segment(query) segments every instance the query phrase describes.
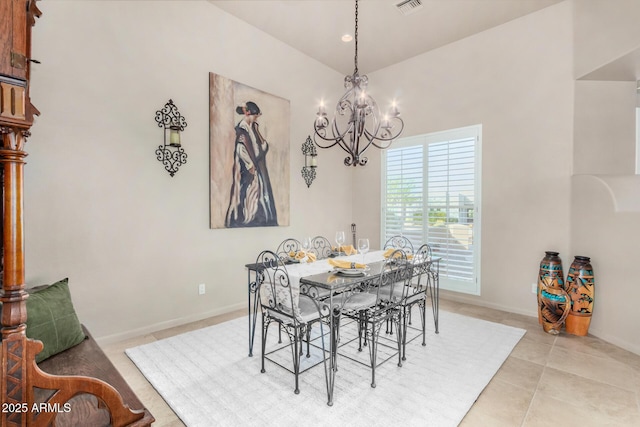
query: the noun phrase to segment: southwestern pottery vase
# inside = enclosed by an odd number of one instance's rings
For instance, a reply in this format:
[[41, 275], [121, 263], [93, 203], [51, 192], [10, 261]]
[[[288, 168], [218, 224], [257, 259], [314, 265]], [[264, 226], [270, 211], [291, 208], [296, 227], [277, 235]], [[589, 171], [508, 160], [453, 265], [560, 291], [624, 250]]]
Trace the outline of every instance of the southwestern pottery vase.
[[571, 309], [571, 300], [564, 288], [562, 262], [557, 252], [547, 251], [540, 264], [537, 293], [539, 322], [542, 324], [544, 331], [553, 334], [558, 334]]
[[566, 332], [574, 335], [583, 336], [587, 335], [590, 324], [593, 309], [595, 285], [594, 278], [593, 269], [590, 263], [590, 258], [585, 256], [576, 256], [570, 267], [565, 285], [565, 289], [571, 299], [571, 309], [566, 320]]

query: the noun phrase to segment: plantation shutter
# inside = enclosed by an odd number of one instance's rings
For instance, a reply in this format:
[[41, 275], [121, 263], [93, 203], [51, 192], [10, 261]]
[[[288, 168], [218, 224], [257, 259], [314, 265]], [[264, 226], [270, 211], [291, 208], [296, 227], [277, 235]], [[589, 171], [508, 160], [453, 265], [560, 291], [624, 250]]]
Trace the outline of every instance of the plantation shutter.
[[436, 256], [442, 257], [440, 264], [440, 274], [452, 280], [474, 281], [473, 225], [475, 202], [475, 137], [456, 140], [437, 142], [428, 144], [428, 153], [427, 168], [428, 172], [427, 201], [429, 224], [427, 231], [427, 240]]
[[422, 244], [424, 236], [423, 231], [424, 227], [423, 214], [424, 197], [423, 176], [423, 145], [400, 148], [391, 148], [387, 149], [385, 201], [383, 199], [385, 216], [384, 239], [383, 243], [393, 236], [402, 235], [408, 238], [416, 249]]
[[478, 207], [480, 203], [480, 126], [465, 128], [397, 140], [393, 147], [386, 150], [383, 158], [382, 207], [383, 211], [381, 233], [382, 244], [395, 235], [403, 235], [411, 240], [415, 249], [425, 242], [431, 246], [434, 256], [441, 258], [439, 265], [440, 284], [443, 289], [479, 294], [480, 217]]

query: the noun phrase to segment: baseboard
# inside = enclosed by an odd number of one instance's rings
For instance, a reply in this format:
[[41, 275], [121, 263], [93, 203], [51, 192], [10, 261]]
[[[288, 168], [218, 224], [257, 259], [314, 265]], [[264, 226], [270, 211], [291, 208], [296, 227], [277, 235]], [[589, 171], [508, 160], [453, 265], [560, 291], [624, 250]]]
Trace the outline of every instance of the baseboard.
[[462, 296], [458, 293], [454, 293], [441, 290], [440, 295], [441, 298], [450, 300], [456, 302], [488, 308], [531, 317], [537, 317], [537, 310], [521, 310], [515, 309], [511, 306], [506, 306], [489, 302], [486, 302], [473, 297]]
[[609, 343], [638, 355], [640, 355], [640, 346], [628, 342], [615, 336], [609, 335], [595, 328], [591, 328], [589, 331], [589, 335], [592, 335]]
[[[442, 290], [440, 296], [452, 301], [494, 309], [511, 313], [523, 315], [537, 318], [537, 311], [529, 310], [517, 310], [510, 306], [505, 306], [498, 304], [489, 303], [475, 299], [472, 297], [466, 297], [458, 294], [447, 292]], [[609, 343], [638, 355], [640, 355], [640, 346], [631, 343], [615, 336], [612, 336], [592, 327], [589, 331], [589, 335], [591, 335]]]
[[152, 333], [162, 330], [202, 320], [211, 317], [229, 313], [238, 310], [247, 308], [246, 302], [242, 302], [208, 311], [166, 321], [119, 333], [101, 337], [94, 337], [96, 341], [99, 345], [106, 345]]

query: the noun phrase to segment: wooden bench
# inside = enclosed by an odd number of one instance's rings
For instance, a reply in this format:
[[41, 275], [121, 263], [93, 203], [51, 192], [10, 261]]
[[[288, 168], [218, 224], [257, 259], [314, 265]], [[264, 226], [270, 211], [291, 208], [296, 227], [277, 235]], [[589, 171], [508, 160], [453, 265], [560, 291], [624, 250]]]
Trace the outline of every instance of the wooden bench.
[[[85, 327], [83, 325], [83, 330], [87, 338], [79, 344], [53, 356], [39, 363], [38, 367], [47, 374], [62, 376], [79, 376], [90, 377], [101, 380], [112, 386], [122, 398], [124, 405], [131, 409], [133, 413], [142, 413], [143, 417], [128, 425], [135, 426], [148, 426], [155, 421], [152, 415], [144, 406]], [[80, 393], [69, 400], [67, 406], [62, 405], [55, 419], [55, 426], [89, 426], [96, 427], [113, 425], [109, 409], [102, 401], [92, 394]], [[45, 402], [54, 393], [49, 390], [37, 389], [35, 393], [35, 402]]]

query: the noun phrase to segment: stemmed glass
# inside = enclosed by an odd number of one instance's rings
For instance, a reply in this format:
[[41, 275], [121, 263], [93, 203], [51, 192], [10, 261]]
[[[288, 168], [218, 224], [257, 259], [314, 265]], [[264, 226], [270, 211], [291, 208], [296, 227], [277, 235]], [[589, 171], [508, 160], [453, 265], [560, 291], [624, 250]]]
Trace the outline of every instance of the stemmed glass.
[[302, 242], [302, 248], [305, 253], [306, 254], [307, 254], [311, 247], [311, 238], [309, 237], [305, 237]]
[[338, 231], [335, 236], [335, 240], [337, 244], [337, 249], [338, 254], [340, 253], [340, 249], [341, 247], [345, 242], [345, 235], [344, 231]]
[[359, 239], [358, 240], [358, 249], [361, 254], [362, 254], [363, 264], [365, 263], [365, 255], [369, 250], [370, 248], [369, 243], [369, 239], [367, 238], [361, 238]]

